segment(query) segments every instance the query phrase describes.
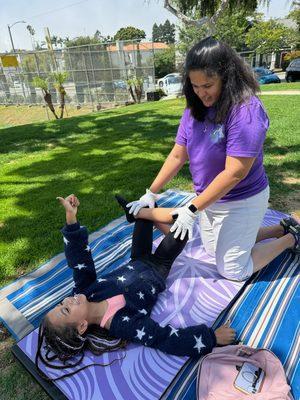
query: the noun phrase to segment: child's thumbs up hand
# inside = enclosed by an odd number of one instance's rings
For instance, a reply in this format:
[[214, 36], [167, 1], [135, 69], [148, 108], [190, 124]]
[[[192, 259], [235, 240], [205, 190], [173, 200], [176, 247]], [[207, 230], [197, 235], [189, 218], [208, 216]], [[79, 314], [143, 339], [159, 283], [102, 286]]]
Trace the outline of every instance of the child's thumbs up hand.
[[76, 215], [77, 213], [77, 209], [80, 203], [77, 197], [73, 194], [71, 194], [65, 198], [61, 197], [56, 197], [56, 198], [61, 204], [65, 208], [66, 212], [72, 214], [72, 215]]

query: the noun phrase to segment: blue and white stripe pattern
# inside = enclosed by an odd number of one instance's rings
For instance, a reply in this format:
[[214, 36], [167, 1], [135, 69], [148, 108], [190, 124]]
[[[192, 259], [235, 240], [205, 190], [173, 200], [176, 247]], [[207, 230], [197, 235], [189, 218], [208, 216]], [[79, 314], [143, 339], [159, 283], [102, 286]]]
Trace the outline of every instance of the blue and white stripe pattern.
[[[238, 332], [237, 340], [253, 347], [270, 349], [279, 358], [285, 369], [287, 380], [292, 389], [294, 399], [300, 400], [300, 365], [299, 361], [300, 339], [300, 313], [299, 304], [300, 294], [299, 275], [300, 257], [286, 251], [278, 257], [256, 276], [252, 277], [238, 296], [219, 317], [214, 325], [216, 327], [221, 325], [230, 319], [231, 325]], [[163, 399], [169, 399], [186, 400], [196, 397], [196, 379], [198, 362], [189, 360], [183, 367], [164, 394]]]
[[[17, 328], [17, 322], [21, 315], [24, 319], [30, 325], [31, 329], [38, 326], [41, 319], [46, 312], [53, 307], [67, 295], [73, 287], [72, 269], [68, 268], [64, 255], [61, 255], [59, 263], [55, 261], [57, 257], [50, 261], [53, 265], [45, 272], [41, 268], [23, 277], [19, 280], [0, 291], [0, 319], [8, 328], [14, 337], [18, 339], [24, 335]], [[104, 228], [91, 235], [92, 240], [89, 244], [92, 252], [98, 277], [128, 262], [130, 253], [133, 226], [125, 222], [125, 217], [109, 225], [110, 229]], [[159, 206], [166, 207], [180, 206], [188, 202], [195, 195], [190, 193], [168, 190], [158, 201]], [[154, 233], [154, 240], [160, 235], [157, 229]], [[9, 312], [4, 313], [7, 306], [11, 307]], [[29, 333], [24, 330], [24, 334]], [[14, 291], [14, 284], [16, 288]]]

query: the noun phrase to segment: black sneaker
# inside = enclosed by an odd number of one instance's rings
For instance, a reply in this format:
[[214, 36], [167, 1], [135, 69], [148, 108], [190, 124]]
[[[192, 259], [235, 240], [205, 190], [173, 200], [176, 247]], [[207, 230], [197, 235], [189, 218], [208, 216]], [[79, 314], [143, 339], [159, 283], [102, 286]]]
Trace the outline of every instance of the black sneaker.
[[300, 229], [300, 225], [299, 222], [292, 217], [287, 217], [289, 218], [285, 218], [280, 221], [280, 225], [283, 227], [284, 231], [284, 235], [288, 233], [293, 233], [291, 234], [297, 233], [297, 228], [298, 230]]
[[124, 198], [118, 195], [115, 195], [115, 197], [120, 206], [122, 207], [125, 213], [127, 221], [130, 223], [132, 223], [136, 221], [136, 220], [132, 213], [131, 215], [129, 212], [129, 208], [126, 207], [128, 203]]
[[296, 254], [300, 254], [300, 222], [294, 218], [290, 217], [280, 221], [281, 226], [283, 226], [284, 230], [284, 234], [285, 234], [289, 233], [293, 235], [295, 239], [295, 245], [290, 250]]

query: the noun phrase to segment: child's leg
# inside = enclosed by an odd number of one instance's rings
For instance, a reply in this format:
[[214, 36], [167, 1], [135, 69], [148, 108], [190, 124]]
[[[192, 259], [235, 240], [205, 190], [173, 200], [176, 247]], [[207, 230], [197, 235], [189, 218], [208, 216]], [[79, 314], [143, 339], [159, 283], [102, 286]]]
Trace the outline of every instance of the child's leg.
[[169, 232], [162, 241], [156, 250], [151, 259], [157, 266], [157, 269], [161, 275], [166, 279], [173, 263], [177, 257], [182, 251], [188, 239], [188, 235], [185, 236], [184, 240], [178, 239], [180, 238], [174, 239], [174, 232]]
[[169, 233], [170, 229], [170, 224], [167, 224], [158, 222], [154, 222], [154, 226], [158, 229], [165, 235], [167, 235]]
[[148, 220], [142, 219], [137, 219], [135, 223], [133, 235], [132, 240], [131, 255], [131, 259], [136, 259], [142, 257], [148, 256], [152, 253], [153, 235], [153, 222]]
[[138, 220], [140, 218], [160, 223], [167, 224], [173, 224], [174, 220], [170, 213], [176, 209], [174, 208], [155, 208], [149, 209], [151, 208], [143, 208], [138, 212], [137, 216]]

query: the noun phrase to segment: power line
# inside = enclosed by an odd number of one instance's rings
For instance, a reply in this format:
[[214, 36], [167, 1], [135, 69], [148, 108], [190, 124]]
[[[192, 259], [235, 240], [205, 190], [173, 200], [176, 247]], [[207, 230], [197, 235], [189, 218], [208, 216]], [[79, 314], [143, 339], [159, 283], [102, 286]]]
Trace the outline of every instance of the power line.
[[28, 17], [25, 19], [29, 20], [45, 15], [46, 15], [59, 11], [75, 6], [88, 1], [90, 0], [81, 0], [81, 1], [74, 3], [70, 4], [66, 6], [55, 9], [45, 12], [35, 15], [31, 17]]

